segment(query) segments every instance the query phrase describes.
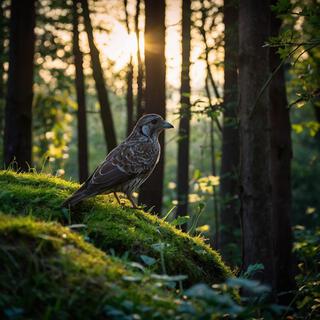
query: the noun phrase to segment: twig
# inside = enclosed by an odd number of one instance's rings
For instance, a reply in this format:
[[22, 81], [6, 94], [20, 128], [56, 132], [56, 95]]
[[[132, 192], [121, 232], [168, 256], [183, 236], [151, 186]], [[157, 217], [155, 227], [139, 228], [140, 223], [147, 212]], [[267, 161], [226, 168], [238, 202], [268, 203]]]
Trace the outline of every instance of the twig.
[[275, 75], [280, 69], [287, 60], [302, 46], [300, 45], [299, 45], [289, 53], [280, 63], [271, 74], [265, 83], [260, 90], [254, 105], [249, 115], [249, 119], [251, 119], [256, 108], [258, 104], [258, 102], [260, 98], [266, 89], [269, 85], [271, 81], [274, 77]]

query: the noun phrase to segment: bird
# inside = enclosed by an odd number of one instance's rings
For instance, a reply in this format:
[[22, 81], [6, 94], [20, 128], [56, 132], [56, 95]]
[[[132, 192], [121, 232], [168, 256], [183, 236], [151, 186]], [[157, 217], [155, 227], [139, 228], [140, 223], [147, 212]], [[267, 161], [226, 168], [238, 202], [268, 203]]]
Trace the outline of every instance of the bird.
[[166, 121], [159, 114], [146, 114], [139, 119], [128, 137], [108, 154], [105, 159], [94, 171], [91, 175], [61, 206], [70, 208], [87, 198], [102, 194], [114, 193], [117, 202], [121, 205], [117, 192], [124, 193], [130, 201], [134, 209], [139, 208], [133, 199], [132, 193], [136, 190], [146, 181], [153, 171], [159, 161], [161, 150], [158, 138], [161, 132], [165, 129], [173, 128], [173, 125]]

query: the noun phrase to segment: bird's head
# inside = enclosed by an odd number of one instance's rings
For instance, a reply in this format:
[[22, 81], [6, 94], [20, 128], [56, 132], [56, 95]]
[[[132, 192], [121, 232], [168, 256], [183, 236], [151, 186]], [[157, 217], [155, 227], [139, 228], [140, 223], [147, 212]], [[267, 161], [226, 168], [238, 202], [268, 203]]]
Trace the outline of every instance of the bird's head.
[[148, 137], [152, 137], [156, 136], [156, 137], [165, 129], [173, 128], [173, 125], [163, 119], [160, 115], [156, 114], [146, 114], [139, 119], [133, 131], [137, 131], [141, 134]]

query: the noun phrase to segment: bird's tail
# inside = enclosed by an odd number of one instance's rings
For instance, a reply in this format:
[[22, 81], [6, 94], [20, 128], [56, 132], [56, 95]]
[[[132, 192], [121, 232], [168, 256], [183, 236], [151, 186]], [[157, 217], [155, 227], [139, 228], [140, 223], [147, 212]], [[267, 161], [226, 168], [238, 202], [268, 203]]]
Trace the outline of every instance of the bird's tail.
[[78, 203], [82, 200], [88, 197], [89, 196], [85, 189], [80, 188], [79, 190], [78, 190], [67, 199], [63, 202], [62, 207], [66, 207], [66, 208], [75, 206]]

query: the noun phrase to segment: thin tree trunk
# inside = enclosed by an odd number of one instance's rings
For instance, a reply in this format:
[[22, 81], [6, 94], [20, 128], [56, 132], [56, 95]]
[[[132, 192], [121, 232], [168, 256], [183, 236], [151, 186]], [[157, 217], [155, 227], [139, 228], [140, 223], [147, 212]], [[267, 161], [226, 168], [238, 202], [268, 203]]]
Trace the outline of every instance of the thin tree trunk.
[[104, 132], [105, 139], [107, 146], [109, 152], [117, 146], [116, 138], [116, 134], [111, 109], [109, 98], [102, 69], [98, 50], [94, 42], [93, 31], [88, 4], [88, 0], [81, 0], [85, 28], [87, 35], [90, 49], [91, 61], [93, 72], [93, 77], [95, 81], [98, 98], [100, 105], [100, 111]]
[[[127, 114], [127, 134], [128, 136], [131, 132], [133, 127], [133, 114], [134, 110], [133, 99], [133, 69], [132, 54], [130, 51], [130, 58], [129, 60], [127, 74], [126, 78], [127, 86], [126, 98]], [[125, 16], [126, 26], [128, 35], [130, 35], [129, 14], [127, 8], [127, 0], [124, 0]]]
[[[165, 58], [165, 0], [159, 0], [157, 1], [145, 0], [145, 14], [146, 18], [145, 29], [145, 53], [146, 87], [145, 95], [146, 105], [146, 113], [156, 113], [165, 118], [166, 110], [165, 77], [165, 71], [166, 67]], [[164, 133], [162, 133], [159, 140], [162, 152], [159, 162], [155, 170], [148, 180], [141, 188], [139, 196], [139, 202], [144, 204], [149, 208], [153, 207], [153, 212], [161, 213], [163, 191], [164, 169]]]
[[[250, 264], [261, 263], [265, 266], [262, 272], [257, 273], [255, 277], [265, 283], [270, 284], [274, 289], [275, 281], [273, 238], [272, 199], [270, 169], [271, 165], [270, 154], [271, 150], [270, 143], [269, 94], [267, 89], [256, 102], [259, 91], [269, 76], [269, 50], [263, 46], [269, 36], [270, 14], [270, 5], [268, 0], [257, 1], [253, 0], [240, 0], [239, 11], [239, 89], [241, 93], [240, 104], [240, 144], [241, 152], [240, 156], [241, 166], [241, 196], [243, 236], [243, 266], [246, 270]], [[256, 109], [252, 112], [255, 105]]]
[[[215, 232], [212, 238], [213, 242], [212, 244], [213, 246], [217, 246], [219, 242], [220, 225], [219, 224], [219, 213], [217, 198], [216, 188], [217, 187], [213, 186], [213, 193], [212, 197], [213, 203], [213, 212], [215, 228]], [[217, 175], [216, 168], [215, 153], [214, 132], [214, 118], [210, 116], [210, 147], [211, 173], [214, 177], [215, 176]], [[205, 84], [205, 88], [206, 94], [208, 98], [211, 110], [213, 107], [211, 104], [211, 95], [209, 87], [209, 77], [208, 72], [206, 77]]]
[[84, 182], [88, 177], [88, 154], [87, 131], [86, 102], [85, 95], [85, 87], [83, 69], [83, 55], [80, 48], [79, 43], [79, 33], [78, 29], [79, 19], [77, 8], [78, 0], [73, 0], [73, 49], [75, 69], [75, 80], [77, 99], [78, 108], [77, 115], [78, 123], [77, 127], [78, 131], [78, 165], [79, 179], [80, 183]]
[[[190, 74], [189, 76], [190, 68], [190, 59], [191, 37], [191, 0], [185, 0], [182, 5], [182, 65], [181, 72], [180, 105], [180, 113], [179, 134], [178, 147], [177, 182], [177, 197], [178, 199], [177, 216], [183, 216], [187, 215], [188, 211], [189, 177], [189, 156], [190, 134], [190, 120], [191, 116], [190, 103]], [[183, 229], [185, 229], [186, 225], [182, 225]]]
[[[208, 98], [211, 111], [213, 111], [212, 101], [210, 92], [209, 83], [210, 83], [213, 89], [216, 99], [220, 99], [220, 95], [212, 74], [209, 59], [209, 55], [210, 49], [208, 43], [205, 27], [206, 21], [208, 17], [207, 12], [204, 5], [204, 1], [201, 0], [201, 26], [199, 29], [201, 35], [205, 46], [205, 60], [207, 72], [205, 83], [205, 89], [207, 97]], [[210, 119], [210, 144], [211, 166], [211, 173], [213, 176], [217, 176], [215, 156], [214, 131], [214, 123], [216, 123], [218, 129], [221, 131], [221, 126], [217, 117], [213, 115]], [[219, 218], [219, 213], [217, 195], [215, 186], [213, 186], [213, 193], [212, 197], [213, 203], [213, 213], [215, 228], [215, 232], [212, 238], [214, 246], [217, 246], [219, 242], [219, 233], [220, 229]]]
[[239, 154], [239, 134], [237, 120], [238, 88], [238, 77], [237, 73], [238, 53], [238, 8], [232, 0], [225, 0], [224, 7], [225, 41], [225, 52], [224, 75], [225, 79], [224, 86], [222, 145], [222, 151], [220, 189], [221, 201], [220, 214], [221, 230], [219, 247], [224, 258], [230, 261], [235, 253], [230, 248], [230, 244], [237, 244], [238, 249], [241, 245], [236, 235], [236, 231], [240, 229], [240, 218], [238, 214], [238, 198], [239, 192], [238, 188]]
[[[210, 81], [210, 83], [213, 89], [215, 95], [217, 99], [221, 98], [216, 84], [213, 77], [211, 70], [209, 59], [209, 55], [210, 49], [208, 43], [205, 27], [207, 17], [207, 13], [205, 8], [204, 6], [204, 2], [205, 1], [201, 0], [201, 27], [199, 27], [199, 30], [201, 35], [203, 39], [203, 42], [205, 46], [205, 60], [207, 72], [207, 77], [205, 86], [209, 86], [208, 82]], [[215, 117], [214, 120], [220, 132], [222, 129], [219, 121], [217, 117]], [[208, 99], [209, 97], [210, 105], [211, 105], [210, 93], [209, 89], [206, 88]]]
[[4, 69], [5, 55], [4, 44], [5, 22], [3, 7], [3, 1], [1, 0], [0, 3], [0, 30], [2, 30], [2, 32], [0, 32], [0, 60], [1, 58], [0, 65], [0, 146], [1, 150], [0, 155], [0, 168], [2, 168], [3, 162], [2, 154], [3, 146], [3, 139], [4, 117], [4, 98], [5, 100], [4, 91]]
[[[286, 93], [284, 73], [283, 67], [275, 74], [270, 84], [271, 122], [271, 158], [273, 214], [273, 218], [275, 230], [274, 242], [276, 274], [277, 275], [276, 282], [277, 292], [287, 292], [294, 288], [293, 262], [292, 255], [291, 207], [291, 160], [292, 154], [291, 131], [290, 117]], [[275, 48], [270, 48], [270, 65], [272, 71], [282, 62]], [[282, 21], [272, 14], [271, 19], [271, 36], [278, 36]], [[288, 295], [281, 297], [282, 302], [290, 302], [291, 297]]]
[[[320, 124], [320, 98], [316, 96], [315, 101], [312, 102], [312, 106], [314, 110], [314, 113], [316, 121]], [[318, 141], [318, 145], [320, 146], [320, 130], [318, 130], [315, 136], [315, 137]]]
[[35, 35], [34, 31], [35, 23], [35, 0], [12, 0], [11, 5], [10, 32], [9, 64], [7, 97], [5, 111], [4, 151], [5, 165], [9, 166], [12, 161], [15, 160], [19, 169], [27, 171], [32, 164], [32, 111], [33, 89], [33, 76]]
[[137, 0], [136, 3], [135, 24], [135, 30], [137, 41], [137, 65], [138, 69], [137, 80], [137, 103], [136, 107], [137, 115], [137, 119], [138, 119], [142, 116], [144, 112], [143, 99], [143, 76], [144, 78], [143, 69], [143, 65], [141, 56], [140, 45], [139, 19], [140, 13], [140, 0]]

